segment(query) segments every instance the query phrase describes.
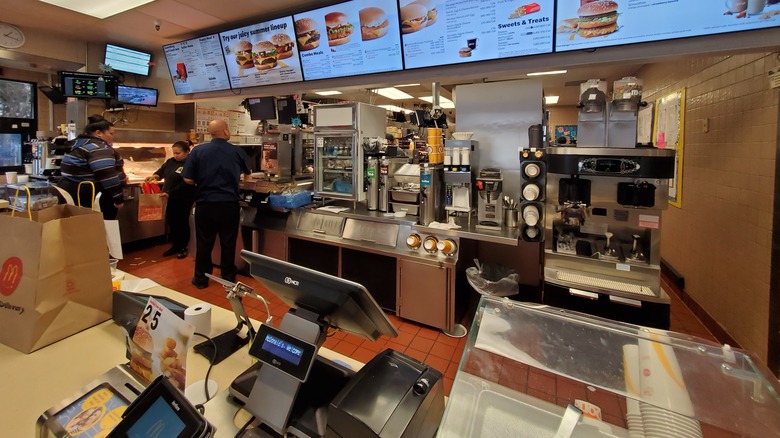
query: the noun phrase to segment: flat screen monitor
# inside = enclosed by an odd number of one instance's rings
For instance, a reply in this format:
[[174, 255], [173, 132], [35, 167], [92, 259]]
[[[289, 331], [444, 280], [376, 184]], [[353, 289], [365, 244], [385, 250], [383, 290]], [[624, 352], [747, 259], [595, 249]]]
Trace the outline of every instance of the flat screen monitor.
[[117, 89], [117, 102], [121, 104], [147, 106], [153, 107], [157, 106], [158, 100], [158, 90], [152, 88], [136, 87], [119, 85]]
[[297, 117], [295, 99], [291, 96], [283, 98], [276, 99], [276, 107], [278, 116], [277, 118], [279, 124], [293, 124], [293, 118]]
[[251, 98], [247, 99], [248, 109], [251, 120], [273, 120], [277, 119], [275, 101], [275, 97], [261, 97], [259, 98]]
[[447, 128], [447, 119], [446, 114], [442, 114], [439, 118], [434, 120], [433, 118], [427, 110], [416, 110], [410, 114], [410, 122], [420, 127]]
[[111, 44], [106, 44], [104, 64], [110, 66], [113, 70], [128, 73], [136, 74], [144, 76], [148, 76], [150, 71], [151, 53], [131, 49]]
[[167, 64], [173, 83], [175, 94], [179, 95], [203, 92], [225, 90], [230, 88], [230, 84], [218, 34], [212, 34], [163, 46]]
[[277, 19], [259, 23], [225, 32], [220, 32], [222, 51], [230, 80], [231, 88], [242, 88], [302, 81], [303, 77], [294, 33], [292, 17], [288, 16]]
[[23, 146], [21, 133], [0, 133], [0, 169], [18, 166], [22, 166], [22, 150]]
[[36, 84], [28, 82], [4, 79], [0, 79], [0, 118], [7, 118], [33, 120], [36, 118]]
[[60, 72], [62, 94], [66, 97], [85, 98], [92, 98], [115, 99], [117, 91], [117, 77], [110, 75], [85, 73], [77, 72], [64, 72]]
[[582, 5], [578, 2], [557, 0], [556, 51], [569, 51], [707, 35], [775, 27], [780, 26], [780, 3], [770, 4], [766, 1], [697, 2], [693, 1], [633, 3], [624, 1], [596, 1]]
[[401, 70], [403, 67], [398, 16], [398, 8], [396, 0], [353, 0], [348, 2], [338, 4], [294, 15], [294, 26], [305, 80], [312, 80]]
[[360, 284], [287, 262], [278, 260], [270, 257], [242, 250], [241, 257], [249, 263], [251, 275], [287, 305], [293, 308], [303, 308], [318, 315], [331, 326], [351, 334], [373, 341], [381, 336], [396, 337], [398, 332], [366, 289]]
[[553, 48], [554, 0], [536, 0], [532, 2], [446, 2], [431, 0], [400, 0], [400, 13], [404, 60], [406, 69], [464, 63], [505, 58], [551, 53]]

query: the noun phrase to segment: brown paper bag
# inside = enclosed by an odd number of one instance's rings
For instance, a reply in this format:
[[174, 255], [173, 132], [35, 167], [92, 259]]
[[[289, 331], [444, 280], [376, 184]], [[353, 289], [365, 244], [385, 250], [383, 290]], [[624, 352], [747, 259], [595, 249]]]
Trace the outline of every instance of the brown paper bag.
[[154, 193], [150, 194], [138, 194], [138, 221], [146, 221], [163, 220], [163, 199], [158, 193]]
[[0, 342], [23, 352], [28, 353], [111, 318], [112, 288], [108, 254], [102, 215], [89, 209], [66, 205], [58, 205], [32, 213], [32, 218], [0, 214], [0, 334]]

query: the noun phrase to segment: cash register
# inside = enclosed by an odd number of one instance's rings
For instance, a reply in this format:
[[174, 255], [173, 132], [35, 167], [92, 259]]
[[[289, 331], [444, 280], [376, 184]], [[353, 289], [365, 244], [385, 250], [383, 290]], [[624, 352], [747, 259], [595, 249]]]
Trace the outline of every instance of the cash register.
[[444, 412], [444, 395], [442, 373], [404, 354], [390, 350], [380, 353], [357, 373], [340, 364], [317, 355], [331, 327], [373, 341], [383, 335], [395, 338], [398, 332], [366, 289], [360, 284], [242, 249], [241, 257], [249, 263], [250, 274], [291, 308], [277, 329], [267, 324], [261, 327], [248, 352], [259, 361], [238, 377], [229, 388], [230, 395], [259, 421], [258, 432], [248, 431], [248, 436], [281, 436], [287, 434], [304, 437], [434, 436]]

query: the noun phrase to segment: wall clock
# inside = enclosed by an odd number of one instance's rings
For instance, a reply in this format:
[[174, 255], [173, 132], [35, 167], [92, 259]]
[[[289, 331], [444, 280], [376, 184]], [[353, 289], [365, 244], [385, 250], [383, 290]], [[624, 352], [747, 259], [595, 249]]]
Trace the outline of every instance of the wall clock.
[[0, 47], [5, 48], [13, 49], [21, 47], [25, 42], [25, 37], [23, 32], [18, 28], [12, 24], [0, 22]]

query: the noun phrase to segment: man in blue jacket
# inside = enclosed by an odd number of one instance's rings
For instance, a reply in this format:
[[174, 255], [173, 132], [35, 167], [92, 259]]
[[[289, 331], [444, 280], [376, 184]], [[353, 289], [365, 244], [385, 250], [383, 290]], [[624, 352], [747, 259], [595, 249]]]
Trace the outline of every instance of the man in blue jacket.
[[212, 120], [208, 125], [208, 132], [212, 138], [210, 142], [199, 145], [192, 150], [181, 173], [186, 183], [196, 185], [195, 206], [196, 258], [194, 276], [191, 283], [200, 289], [208, 287], [209, 282], [205, 274], [211, 274], [213, 269], [211, 255], [217, 234], [219, 235], [221, 252], [220, 261], [221, 278], [235, 283], [237, 271], [235, 263], [235, 251], [240, 222], [239, 185], [241, 174], [247, 174], [251, 172], [247, 164], [247, 155], [242, 149], [228, 142], [230, 135], [228, 124], [222, 120]]

